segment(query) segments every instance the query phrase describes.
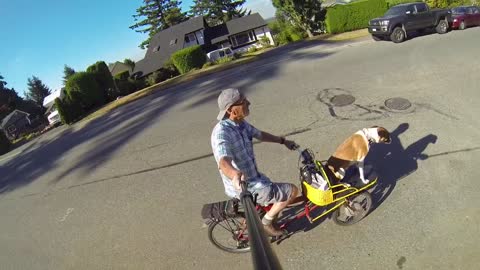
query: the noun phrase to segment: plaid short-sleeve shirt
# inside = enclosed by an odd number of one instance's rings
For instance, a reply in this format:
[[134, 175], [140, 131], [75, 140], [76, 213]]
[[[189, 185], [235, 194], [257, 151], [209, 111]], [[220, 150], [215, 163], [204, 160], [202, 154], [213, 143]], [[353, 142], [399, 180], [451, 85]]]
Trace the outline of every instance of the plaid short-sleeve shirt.
[[[253, 138], [261, 139], [261, 132], [244, 120], [239, 124], [229, 119], [223, 119], [217, 123], [213, 130], [211, 137], [211, 143], [214, 156], [218, 167], [221, 157], [229, 157], [232, 161], [232, 166], [243, 173], [248, 184], [248, 189], [252, 190], [271, 185], [271, 181], [264, 175], [258, 171], [253, 150]], [[234, 187], [231, 180], [219, 170], [225, 189], [226, 195], [230, 197], [238, 197], [239, 193]]]

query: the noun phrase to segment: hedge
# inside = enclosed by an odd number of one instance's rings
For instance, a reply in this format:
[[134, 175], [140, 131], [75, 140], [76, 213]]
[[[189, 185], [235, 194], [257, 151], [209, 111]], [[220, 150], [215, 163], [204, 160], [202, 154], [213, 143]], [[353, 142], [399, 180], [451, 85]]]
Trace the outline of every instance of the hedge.
[[81, 107], [85, 112], [93, 108], [104, 104], [105, 100], [104, 93], [101, 91], [96, 79], [96, 74], [88, 72], [77, 72], [69, 78], [66, 84], [66, 93], [68, 98], [73, 102], [78, 102]]
[[172, 55], [172, 60], [175, 66], [181, 74], [186, 73], [196, 68], [200, 69], [206, 61], [206, 55], [200, 46], [196, 45], [198, 46], [193, 46], [180, 50], [176, 52]]
[[[82, 117], [83, 116], [85, 112], [80, 105], [79, 101], [77, 100], [80, 98], [75, 99], [68, 96], [62, 100], [58, 98], [55, 99], [55, 108], [57, 109], [61, 119], [62, 123], [67, 124], [71, 124]], [[75, 97], [77, 94], [75, 91], [73, 94]]]
[[6, 153], [10, 150], [11, 144], [7, 137], [5, 135], [3, 131], [1, 129], [0, 131], [0, 155], [2, 155]]
[[114, 79], [123, 80], [127, 80], [129, 78], [130, 74], [131, 73], [127, 70], [126, 70], [124, 71], [123, 71], [119, 73], [114, 76]]
[[106, 100], [110, 100], [110, 101], [115, 99], [116, 98], [108, 94], [111, 92], [111, 89], [115, 89], [113, 78], [108, 68], [108, 67], [104, 61], [99, 61], [94, 64], [88, 67], [86, 71], [95, 75], [95, 79]]
[[119, 80], [121, 79], [115, 79], [115, 83], [117, 87], [118, 90], [115, 93], [115, 98], [120, 96], [124, 96], [132, 93], [139, 89], [137, 89], [137, 86], [135, 80], [131, 79]]
[[368, 26], [368, 21], [374, 18], [383, 16], [387, 9], [387, 3], [383, 0], [366, 0], [364, 1], [360, 1], [345, 5], [336, 5], [327, 9], [326, 19], [325, 20], [327, 32], [333, 34], [365, 28]]

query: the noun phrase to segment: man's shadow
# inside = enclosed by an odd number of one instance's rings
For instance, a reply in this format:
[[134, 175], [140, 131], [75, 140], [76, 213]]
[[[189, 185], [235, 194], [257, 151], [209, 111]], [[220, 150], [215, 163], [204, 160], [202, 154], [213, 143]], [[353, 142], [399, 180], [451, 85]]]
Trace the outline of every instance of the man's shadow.
[[[373, 166], [375, 172], [379, 177], [377, 184], [370, 191], [373, 200], [373, 204], [370, 213], [380, 206], [388, 197], [392, 192], [395, 187], [397, 182], [419, 169], [417, 160], [425, 160], [429, 156], [423, 153], [430, 143], [435, 144], [437, 140], [437, 135], [430, 134], [413, 143], [406, 148], [404, 148], [399, 138], [400, 135], [406, 131], [409, 127], [409, 123], [403, 123], [390, 133], [391, 139], [391, 144], [376, 144], [372, 146], [368, 155], [365, 161], [366, 166]], [[311, 224], [306, 217], [301, 218], [291, 221], [287, 227], [290, 236], [298, 232], [302, 231], [306, 232], [314, 228], [327, 219], [332, 215], [328, 214]], [[304, 205], [299, 205], [285, 211], [282, 221], [293, 219], [304, 210]], [[324, 207], [319, 207], [311, 213], [312, 218], [322, 213], [325, 209]], [[352, 177], [358, 177], [358, 169], [354, 168], [353, 173]]]

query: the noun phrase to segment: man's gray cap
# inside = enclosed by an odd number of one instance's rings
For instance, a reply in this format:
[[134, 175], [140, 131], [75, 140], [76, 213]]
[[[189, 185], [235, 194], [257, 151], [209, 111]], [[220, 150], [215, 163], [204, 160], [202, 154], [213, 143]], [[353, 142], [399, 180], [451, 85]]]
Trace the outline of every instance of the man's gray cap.
[[217, 117], [218, 120], [222, 120], [225, 116], [226, 112], [233, 104], [241, 99], [241, 95], [238, 89], [234, 88], [227, 88], [229, 89], [222, 90], [218, 98], [218, 106], [220, 111]]

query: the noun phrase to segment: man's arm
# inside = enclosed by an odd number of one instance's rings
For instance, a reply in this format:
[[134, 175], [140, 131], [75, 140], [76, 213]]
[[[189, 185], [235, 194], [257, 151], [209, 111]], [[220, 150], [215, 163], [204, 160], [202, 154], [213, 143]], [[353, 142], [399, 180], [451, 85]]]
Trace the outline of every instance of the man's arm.
[[222, 157], [219, 161], [219, 168], [222, 172], [225, 175], [232, 180], [233, 184], [236, 189], [241, 190], [240, 185], [240, 181], [244, 181], [245, 180], [242, 172], [236, 169], [232, 166], [232, 161], [230, 157]]
[[261, 132], [261, 141], [266, 142], [270, 142], [281, 143], [285, 141], [285, 138], [278, 136], [273, 135], [269, 133], [262, 131]]
[[267, 132], [261, 131], [261, 136], [260, 140], [264, 142], [273, 142], [283, 144], [289, 149], [292, 150], [297, 146], [295, 142], [294, 141], [286, 140], [284, 137], [273, 135]]

